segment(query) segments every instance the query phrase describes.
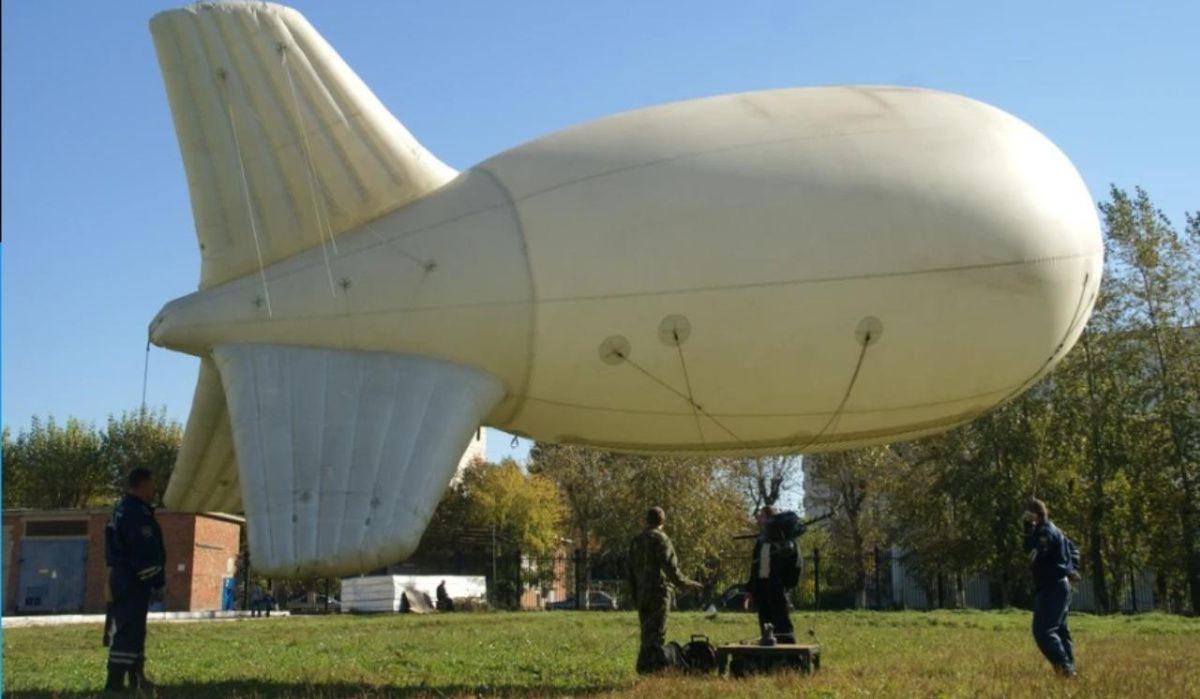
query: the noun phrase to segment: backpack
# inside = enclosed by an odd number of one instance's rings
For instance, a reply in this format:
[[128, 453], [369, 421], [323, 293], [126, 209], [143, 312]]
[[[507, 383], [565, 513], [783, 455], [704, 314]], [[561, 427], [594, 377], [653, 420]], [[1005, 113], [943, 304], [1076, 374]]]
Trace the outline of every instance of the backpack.
[[682, 668], [688, 672], [703, 674], [711, 673], [717, 671], [717, 664], [716, 649], [705, 635], [692, 635], [690, 642], [682, 647]]
[[800, 537], [805, 531], [804, 525], [798, 514], [793, 511], [783, 511], [772, 516], [766, 525], [766, 537], [769, 542], [780, 543], [792, 541]]

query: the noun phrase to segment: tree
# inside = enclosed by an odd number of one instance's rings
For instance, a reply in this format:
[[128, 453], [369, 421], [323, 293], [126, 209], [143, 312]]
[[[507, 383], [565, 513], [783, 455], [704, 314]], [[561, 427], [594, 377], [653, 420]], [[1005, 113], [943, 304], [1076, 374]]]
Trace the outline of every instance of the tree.
[[802, 472], [802, 457], [791, 455], [776, 455], [749, 458], [733, 462], [731, 468], [741, 482], [754, 511], [766, 506], [774, 506], [785, 493], [794, 489], [798, 478]]
[[522, 553], [541, 556], [553, 553], [558, 546], [565, 510], [559, 493], [552, 481], [537, 474], [526, 475], [514, 460], [506, 459], [499, 464], [481, 464], [472, 469], [470, 482], [465, 485], [472, 505], [470, 516], [475, 525], [494, 527]]
[[124, 412], [118, 417], [110, 416], [101, 439], [102, 457], [110, 474], [115, 492], [120, 493], [125, 489], [125, 480], [129, 471], [136, 467], [148, 468], [152, 473], [160, 494], [164, 492], [175, 464], [182, 440], [183, 429], [179, 423], [166, 417], [165, 408], [156, 413], [149, 412], [143, 408], [135, 412]]
[[1168, 471], [1176, 491], [1171, 511], [1176, 519], [1180, 555], [1193, 610], [1200, 609], [1200, 474], [1200, 392], [1196, 340], [1198, 288], [1200, 284], [1200, 258], [1197, 254], [1196, 216], [1188, 215], [1186, 235], [1180, 237], [1164, 214], [1154, 206], [1145, 191], [1137, 187], [1133, 196], [1114, 186], [1110, 188], [1110, 201], [1100, 206], [1109, 240], [1131, 302], [1127, 321], [1130, 338], [1139, 343], [1151, 370], [1134, 376], [1146, 420], [1144, 434], [1156, 443], [1154, 452], [1165, 456], [1160, 460], [1148, 455], [1152, 467], [1156, 462]]
[[44, 422], [38, 417], [32, 418], [29, 430], [20, 432], [14, 441], [6, 428], [3, 458], [4, 462], [4, 503], [6, 507], [59, 508], [78, 508], [110, 503], [112, 498], [111, 480], [101, 453], [101, 440], [92, 427], [70, 417], [62, 427], [50, 416]]
[[[723, 565], [732, 557], [749, 553], [731, 537], [750, 529], [750, 507], [729, 461], [710, 457], [666, 455], [647, 456], [613, 453], [587, 447], [538, 443], [531, 452], [530, 471], [552, 478], [568, 503], [570, 529], [594, 567], [606, 570], [613, 578], [621, 578], [629, 541], [644, 527], [646, 509], [656, 505], [667, 510], [667, 524], [685, 573], [706, 583], [709, 595], [719, 586], [745, 576], [741, 566]], [[584, 565], [585, 577], [590, 566]]]
[[[579, 572], [582, 578], [578, 583], [578, 590], [587, 591], [591, 586], [590, 566], [587, 558], [592, 549], [594, 533], [612, 506], [609, 496], [612, 491], [611, 478], [618, 472], [614, 465], [615, 455], [605, 451], [572, 446], [538, 442], [531, 448], [529, 468], [531, 473], [546, 477], [555, 483], [567, 506], [567, 524], [572, 536], [576, 538], [579, 554], [582, 558]], [[590, 606], [586, 591], [580, 604], [585, 608]]]
[[875, 447], [850, 451], [838, 452], [811, 457], [806, 487], [811, 487], [815, 502], [824, 509], [835, 511], [830, 527], [835, 553], [851, 563], [856, 608], [866, 608], [866, 580], [871, 569], [874, 549], [885, 542], [885, 485], [889, 472], [897, 466], [896, 455], [887, 447]]

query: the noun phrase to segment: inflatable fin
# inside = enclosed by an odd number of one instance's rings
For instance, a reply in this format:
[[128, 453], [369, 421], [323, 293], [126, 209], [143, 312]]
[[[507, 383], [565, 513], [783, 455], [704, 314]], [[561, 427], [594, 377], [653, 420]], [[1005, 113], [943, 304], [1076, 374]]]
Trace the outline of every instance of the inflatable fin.
[[332, 238], [441, 187], [457, 174], [422, 147], [299, 13], [283, 6], [258, 3], [203, 3], [157, 14], [150, 24], [185, 167], [202, 260], [201, 289], [253, 273], [260, 268], [314, 246], [334, 243]]
[[484, 417], [505, 396], [503, 386], [489, 375], [472, 368], [422, 356], [256, 344], [218, 345], [212, 353], [225, 390], [255, 571], [272, 576], [356, 574], [403, 560], [416, 549], [428, 521], [453, 476], [462, 454]]
[[225, 394], [217, 368], [211, 359], [203, 358], [201, 364], [200, 373], [183, 439], [170, 482], [162, 499], [170, 509], [185, 512], [219, 511], [224, 512], [240, 512], [242, 507], [236, 459]]

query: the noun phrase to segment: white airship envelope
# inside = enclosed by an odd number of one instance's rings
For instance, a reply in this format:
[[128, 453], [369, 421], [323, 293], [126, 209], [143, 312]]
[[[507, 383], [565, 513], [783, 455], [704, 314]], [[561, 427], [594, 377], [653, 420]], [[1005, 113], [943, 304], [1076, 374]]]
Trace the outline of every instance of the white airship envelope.
[[150, 325], [153, 342], [203, 359], [195, 399], [166, 503], [175, 509], [245, 511], [256, 568], [273, 575], [352, 573], [384, 566], [411, 555], [472, 434], [483, 423], [537, 439], [643, 452], [742, 454], [816, 452], [910, 439], [960, 425], [1017, 396], [1053, 368], [1072, 346], [1088, 318], [1100, 280], [1102, 248], [1094, 205], [1074, 166], [1048, 139], [1010, 114], [962, 96], [922, 89], [862, 86], [774, 90], [693, 100], [624, 113], [535, 139], [458, 174], [426, 151], [297, 12], [271, 4], [202, 4], [160, 14], [150, 22], [188, 179], [202, 261], [200, 291], [169, 303]]

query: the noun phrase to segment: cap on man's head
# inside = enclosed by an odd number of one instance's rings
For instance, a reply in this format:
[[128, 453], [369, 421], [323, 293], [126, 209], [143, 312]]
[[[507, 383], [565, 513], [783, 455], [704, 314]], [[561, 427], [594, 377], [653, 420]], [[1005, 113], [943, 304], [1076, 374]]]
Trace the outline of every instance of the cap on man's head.
[[136, 488], [141, 484], [152, 479], [152, 474], [149, 469], [142, 467], [135, 467], [129, 473], [127, 478], [128, 488]]
[[661, 525], [665, 522], [665, 511], [660, 507], [655, 506], [650, 508], [647, 512], [646, 517], [646, 523], [648, 526], [655, 527]]

